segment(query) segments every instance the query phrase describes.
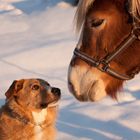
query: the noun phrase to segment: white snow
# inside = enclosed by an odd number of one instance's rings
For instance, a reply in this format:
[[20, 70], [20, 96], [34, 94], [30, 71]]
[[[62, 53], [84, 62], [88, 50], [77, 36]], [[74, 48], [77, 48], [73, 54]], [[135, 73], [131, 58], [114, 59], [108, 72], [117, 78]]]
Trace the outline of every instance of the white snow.
[[0, 71], [0, 82], [1, 80], [0, 89], [0, 104], [3, 105], [5, 97], [4, 94], [9, 87], [13, 80], [17, 79], [38, 77], [47, 80], [54, 86], [56, 86], [62, 89], [62, 99], [60, 103], [58, 119], [56, 124], [58, 129], [58, 133], [57, 140], [128, 140], [140, 140], [140, 74], [133, 80], [125, 84], [124, 89], [120, 95], [119, 102], [113, 101], [112, 99], [108, 98], [96, 103], [80, 103], [70, 94], [67, 88], [67, 71], [70, 60], [72, 56], [72, 52], [77, 42], [77, 38], [74, 33], [73, 26], [73, 19], [75, 11], [74, 7], [70, 6], [70, 4], [60, 0], [0, 0]]

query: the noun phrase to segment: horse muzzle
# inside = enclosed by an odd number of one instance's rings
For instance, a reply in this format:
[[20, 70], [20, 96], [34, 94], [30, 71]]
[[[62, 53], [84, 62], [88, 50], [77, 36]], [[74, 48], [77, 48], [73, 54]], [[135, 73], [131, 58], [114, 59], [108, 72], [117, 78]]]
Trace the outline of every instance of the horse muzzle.
[[106, 90], [105, 92], [105, 87], [104, 83], [97, 70], [93, 71], [93, 68], [90, 69], [85, 66], [84, 66], [74, 65], [76, 66], [71, 66], [69, 67], [68, 80], [68, 86], [69, 90], [74, 96], [77, 100], [85, 102], [89, 101], [93, 101], [92, 102], [100, 100], [107, 95]]

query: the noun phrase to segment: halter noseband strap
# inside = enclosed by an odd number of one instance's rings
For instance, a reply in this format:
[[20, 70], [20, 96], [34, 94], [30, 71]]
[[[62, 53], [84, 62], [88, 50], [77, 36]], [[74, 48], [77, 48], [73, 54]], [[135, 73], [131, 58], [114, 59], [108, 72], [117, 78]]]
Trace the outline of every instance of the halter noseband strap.
[[134, 25], [133, 29], [131, 33], [126, 40], [121, 43], [120, 47], [116, 47], [118, 48], [113, 52], [110, 54], [106, 56], [102, 59], [97, 61], [94, 59], [90, 57], [86, 54], [82, 52], [77, 48], [74, 50], [74, 55], [87, 63], [89, 63], [89, 64], [103, 72], [105, 72], [114, 77], [121, 80], [129, 80], [133, 78], [134, 78], [134, 77], [137, 73], [138, 72], [133, 73], [130, 75], [121, 74], [117, 72], [111, 68], [110, 69], [109, 63], [117, 56], [123, 51], [131, 45], [135, 40], [139, 40], [140, 42], [140, 27], [135, 24]]

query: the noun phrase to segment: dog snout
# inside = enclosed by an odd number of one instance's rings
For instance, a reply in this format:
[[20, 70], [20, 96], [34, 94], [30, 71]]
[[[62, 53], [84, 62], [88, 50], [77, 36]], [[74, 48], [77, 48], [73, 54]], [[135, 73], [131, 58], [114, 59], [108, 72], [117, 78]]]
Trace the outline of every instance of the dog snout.
[[54, 86], [51, 90], [52, 93], [58, 96], [62, 95], [61, 94], [61, 92], [59, 88], [54, 88]]

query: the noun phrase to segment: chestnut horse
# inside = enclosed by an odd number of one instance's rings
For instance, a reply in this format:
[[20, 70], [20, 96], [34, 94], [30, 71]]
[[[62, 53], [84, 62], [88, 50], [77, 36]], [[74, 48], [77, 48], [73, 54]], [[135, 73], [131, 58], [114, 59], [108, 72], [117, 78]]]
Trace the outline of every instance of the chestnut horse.
[[79, 42], [74, 52], [73, 57], [69, 66], [68, 79], [68, 83], [69, 89], [76, 98], [80, 101], [97, 101], [108, 95], [114, 99], [117, 99], [117, 91], [121, 89], [124, 81], [132, 79], [135, 75], [139, 73], [140, 69], [140, 0], [80, 0], [77, 10], [76, 15], [77, 30], [81, 32]]

